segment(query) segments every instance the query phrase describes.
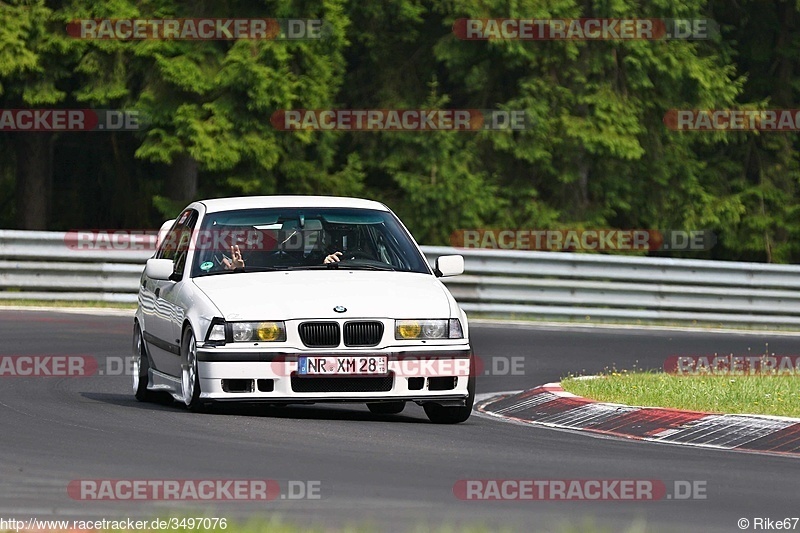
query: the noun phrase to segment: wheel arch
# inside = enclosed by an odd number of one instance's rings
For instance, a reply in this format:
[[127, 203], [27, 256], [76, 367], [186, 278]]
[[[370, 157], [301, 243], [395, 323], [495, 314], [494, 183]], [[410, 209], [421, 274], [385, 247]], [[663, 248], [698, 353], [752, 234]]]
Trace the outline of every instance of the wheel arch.
[[185, 317], [181, 325], [180, 334], [181, 350], [181, 357], [183, 357], [184, 351], [184, 338], [186, 334], [187, 330], [191, 329], [195, 339], [195, 343], [199, 342], [198, 335], [198, 329], [195, 324], [193, 324], [189, 317]]

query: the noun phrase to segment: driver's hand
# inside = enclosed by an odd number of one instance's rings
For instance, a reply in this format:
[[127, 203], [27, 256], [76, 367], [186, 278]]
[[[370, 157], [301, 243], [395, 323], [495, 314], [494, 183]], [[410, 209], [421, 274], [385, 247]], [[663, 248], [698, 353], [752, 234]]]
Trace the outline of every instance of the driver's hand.
[[233, 270], [239, 268], [244, 268], [245, 265], [242, 256], [240, 249], [238, 245], [233, 245], [231, 249], [232, 260], [230, 260], [226, 257], [223, 257], [223, 263], [224, 267], [228, 270]]
[[327, 264], [336, 262], [340, 262], [340, 256], [343, 256], [342, 252], [341, 252], [336, 251], [338, 252], [336, 252], [325, 257], [324, 262], [324, 264]]

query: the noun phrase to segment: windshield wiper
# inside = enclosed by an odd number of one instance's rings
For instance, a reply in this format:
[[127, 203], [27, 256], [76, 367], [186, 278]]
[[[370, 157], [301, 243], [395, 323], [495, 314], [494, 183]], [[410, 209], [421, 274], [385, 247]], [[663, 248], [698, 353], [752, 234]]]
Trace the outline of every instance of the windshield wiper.
[[290, 270], [294, 267], [288, 266], [249, 266], [245, 265], [244, 269], [236, 269], [237, 271], [248, 272], [271, 271], [281, 271]]
[[328, 268], [340, 269], [359, 270], [393, 271], [398, 270], [390, 265], [379, 263], [355, 263], [352, 261], [345, 261], [344, 264], [341, 262], [330, 263], [324, 266]]
[[230, 270], [222, 270], [211, 272], [204, 273], [201, 277], [211, 276], [216, 275], [224, 274], [243, 273], [251, 272], [268, 271], [279, 271], [290, 270], [290, 267], [265, 266], [255, 267], [250, 267], [246, 266], [243, 268], [238, 268]]
[[235, 270], [222, 270], [211, 272], [205, 272], [198, 277], [206, 277], [218, 275], [228, 274], [232, 274], [236, 272], [241, 272], [242, 270], [243, 269], [239, 269]]

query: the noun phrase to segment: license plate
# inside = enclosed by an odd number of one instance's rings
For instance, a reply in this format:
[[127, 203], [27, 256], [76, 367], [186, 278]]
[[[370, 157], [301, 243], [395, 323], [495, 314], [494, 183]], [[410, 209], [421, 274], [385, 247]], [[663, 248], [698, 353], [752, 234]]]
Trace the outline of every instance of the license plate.
[[387, 357], [365, 356], [300, 356], [298, 360], [298, 374], [303, 375], [387, 375]]

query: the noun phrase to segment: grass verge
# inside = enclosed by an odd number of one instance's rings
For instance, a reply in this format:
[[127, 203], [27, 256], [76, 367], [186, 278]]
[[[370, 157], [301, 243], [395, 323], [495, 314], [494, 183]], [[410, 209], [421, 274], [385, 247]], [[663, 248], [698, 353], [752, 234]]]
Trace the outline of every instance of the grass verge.
[[638, 406], [672, 408], [713, 413], [773, 415], [800, 418], [800, 377], [780, 375], [679, 376], [654, 372], [625, 372], [612, 371], [595, 379], [578, 379], [571, 377], [562, 380], [561, 385], [567, 392], [598, 401]]

